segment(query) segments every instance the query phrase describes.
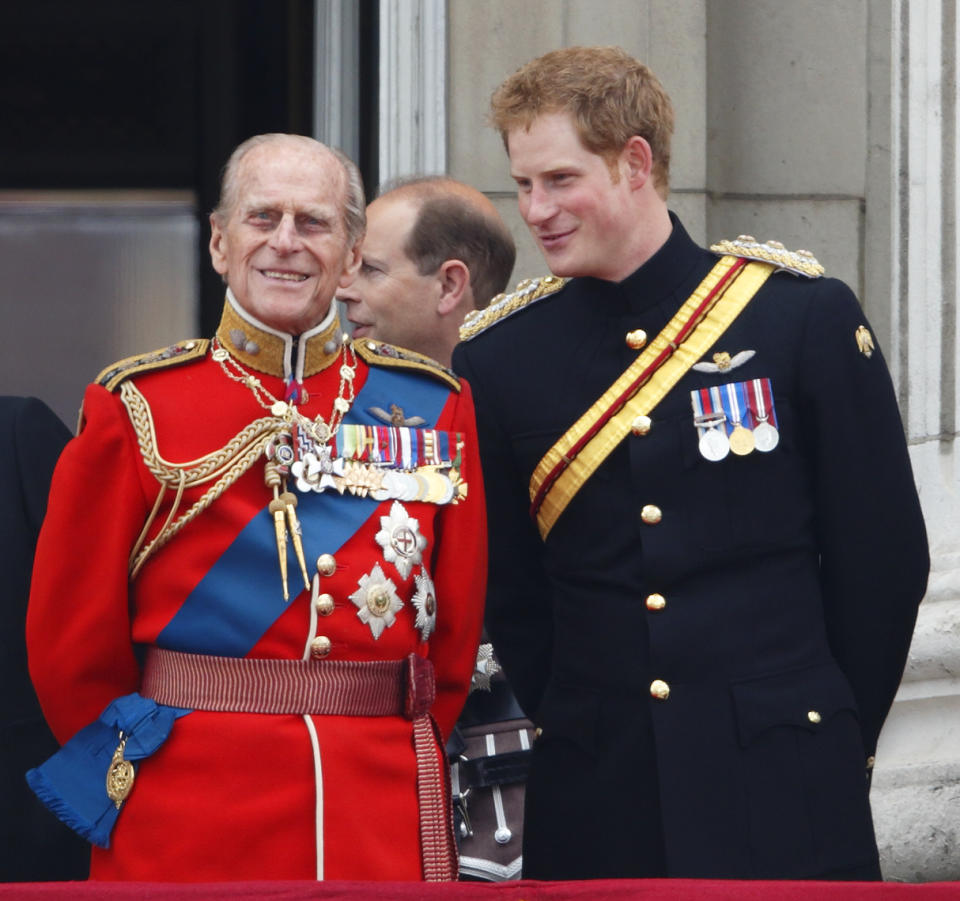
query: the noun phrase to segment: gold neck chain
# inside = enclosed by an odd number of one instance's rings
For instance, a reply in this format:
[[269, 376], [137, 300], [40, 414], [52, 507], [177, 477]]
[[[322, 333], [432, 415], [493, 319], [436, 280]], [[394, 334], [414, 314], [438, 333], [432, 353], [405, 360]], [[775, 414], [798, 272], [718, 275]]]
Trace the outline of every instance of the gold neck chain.
[[279, 399], [264, 387], [259, 378], [248, 371], [223, 347], [218, 338], [213, 339], [211, 356], [220, 366], [226, 376], [232, 380], [247, 387], [261, 406], [290, 425], [296, 425], [304, 429], [319, 446], [326, 445], [336, 434], [346, 413], [350, 408], [355, 397], [354, 382], [357, 366], [357, 358], [349, 337], [345, 337], [341, 351], [342, 357], [339, 373], [340, 379], [337, 396], [334, 401], [329, 420], [325, 421], [321, 415], [312, 420], [300, 413], [295, 404]]

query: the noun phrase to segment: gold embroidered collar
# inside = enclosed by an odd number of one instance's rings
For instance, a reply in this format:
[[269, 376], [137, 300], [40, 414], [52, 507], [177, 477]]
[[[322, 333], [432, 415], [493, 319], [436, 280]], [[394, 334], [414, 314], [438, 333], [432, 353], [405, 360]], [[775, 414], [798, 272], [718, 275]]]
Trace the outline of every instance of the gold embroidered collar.
[[298, 336], [292, 336], [269, 327], [241, 308], [228, 287], [221, 320], [216, 333], [221, 345], [244, 366], [259, 372], [283, 378], [292, 377], [300, 381], [321, 371], [331, 365], [338, 358], [344, 337], [340, 326], [335, 302], [331, 304], [330, 311], [320, 324]]

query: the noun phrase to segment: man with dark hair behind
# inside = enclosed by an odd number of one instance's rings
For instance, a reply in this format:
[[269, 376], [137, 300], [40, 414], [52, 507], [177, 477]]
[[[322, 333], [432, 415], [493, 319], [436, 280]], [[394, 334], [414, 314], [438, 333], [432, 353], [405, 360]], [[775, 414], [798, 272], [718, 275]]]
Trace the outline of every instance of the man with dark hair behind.
[[554, 274], [522, 286], [465, 322], [453, 364], [474, 391], [488, 505], [491, 553], [486, 626], [519, 701], [539, 729], [526, 796], [524, 876], [539, 879], [621, 877], [878, 879], [880, 874], [867, 790], [878, 736], [901, 677], [929, 564], [923, 520], [891, 379], [856, 298], [845, 284], [827, 277], [811, 254], [747, 236], [701, 249], [667, 207], [672, 106], [652, 71], [617, 47], [555, 50], [522, 67], [493, 94], [493, 121], [505, 141], [520, 212]]
[[421, 176], [392, 181], [367, 208], [367, 225], [360, 271], [352, 284], [338, 292], [338, 298], [346, 303], [355, 338], [372, 337], [424, 354], [449, 367], [453, 348], [459, 339], [459, 328], [467, 313], [486, 307], [493, 296], [504, 290], [515, 263], [515, 248], [512, 236], [490, 200], [482, 192], [446, 176]]
[[[513, 238], [490, 199], [474, 188], [446, 176], [414, 176], [391, 181], [368, 207], [360, 273], [351, 285], [337, 293], [355, 327], [354, 338], [369, 336], [430, 356], [448, 367], [462, 321], [469, 312], [482, 309], [505, 288], [516, 258]], [[525, 719], [496, 662], [489, 643], [481, 645], [473, 687], [449, 745], [460, 840], [460, 871], [462, 878], [501, 880], [519, 875], [524, 774], [529, 756], [529, 721]]]

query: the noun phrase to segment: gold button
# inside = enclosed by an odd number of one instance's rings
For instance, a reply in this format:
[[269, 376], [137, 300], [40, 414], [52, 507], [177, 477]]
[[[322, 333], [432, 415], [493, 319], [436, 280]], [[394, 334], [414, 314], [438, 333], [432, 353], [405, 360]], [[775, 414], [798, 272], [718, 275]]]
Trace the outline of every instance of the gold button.
[[875, 756], [869, 756], [866, 761], [866, 769], [870, 770], [874, 768], [875, 762]]
[[628, 332], [625, 337], [626, 345], [632, 349], [640, 349], [646, 344], [647, 338], [646, 332], [641, 329], [636, 329]]
[[669, 697], [670, 691], [670, 687], [665, 681], [657, 679], [650, 684], [650, 693], [653, 698], [660, 700], [665, 700]]
[[652, 525], [657, 524], [662, 520], [662, 512], [660, 508], [654, 505], [645, 505], [641, 511], [641, 520], [646, 524]]
[[335, 604], [333, 596], [327, 593], [322, 593], [316, 599], [315, 604], [317, 612], [323, 616], [329, 616], [334, 610]]
[[820, 712], [812, 710], [808, 712], [807, 717], [810, 722], [816, 724], [820, 723], [822, 718]]
[[648, 610], [655, 611], [659, 611], [664, 609], [666, 605], [666, 601], [663, 595], [658, 593], [653, 593], [646, 598], [646, 606]]
[[650, 417], [645, 415], [640, 415], [635, 418], [631, 424], [631, 431], [634, 436], [640, 437], [648, 434], [652, 425], [652, 421]]
[[332, 646], [331, 640], [326, 636], [318, 636], [312, 640], [310, 647], [311, 656], [316, 659], [325, 657], [330, 653]]
[[334, 556], [329, 554], [321, 554], [317, 560], [317, 569], [319, 574], [323, 576], [332, 576], [336, 570], [336, 562]]

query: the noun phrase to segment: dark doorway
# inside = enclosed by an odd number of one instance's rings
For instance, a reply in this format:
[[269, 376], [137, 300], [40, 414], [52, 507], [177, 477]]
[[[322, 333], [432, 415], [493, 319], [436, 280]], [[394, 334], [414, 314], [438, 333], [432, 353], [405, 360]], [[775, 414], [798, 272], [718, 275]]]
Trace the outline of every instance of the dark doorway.
[[209, 266], [207, 214], [217, 200], [220, 169], [232, 148], [249, 135], [271, 131], [312, 134], [314, 33], [312, 0], [93, 0], [81, 4], [59, 0], [35, 0], [5, 5], [0, 45], [5, 70], [0, 80], [0, 115], [4, 124], [0, 141], [0, 190], [189, 188], [194, 194], [201, 224], [198, 327], [203, 335], [214, 331], [222, 302], [223, 284]]

